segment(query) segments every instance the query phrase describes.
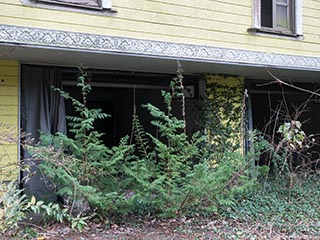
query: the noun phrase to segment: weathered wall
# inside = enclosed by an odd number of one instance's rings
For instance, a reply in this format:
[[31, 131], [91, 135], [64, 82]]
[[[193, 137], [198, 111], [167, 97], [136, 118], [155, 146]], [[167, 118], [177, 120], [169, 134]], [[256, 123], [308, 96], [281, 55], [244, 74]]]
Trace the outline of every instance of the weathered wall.
[[18, 147], [15, 136], [17, 136], [18, 122], [18, 88], [19, 70], [19, 66], [18, 62], [12, 61], [4, 61], [0, 60], [0, 179], [5, 178], [5, 180], [13, 179], [17, 179], [17, 170], [16, 166], [18, 159]]
[[0, 0], [0, 24], [23, 26], [81, 32], [146, 39], [150, 39], [180, 43], [187, 43], [220, 47], [252, 50], [276, 53], [291, 54], [319, 57], [320, 53], [319, 37], [320, 33], [320, 2], [316, 0], [303, 0], [303, 26], [304, 40], [298, 40], [267, 36], [254, 36], [247, 33], [247, 29], [252, 27], [252, 0], [239, 1], [235, 0], [204, 0], [200, 1], [182, 0], [137, 0], [133, 1], [121, 0], [113, 0], [113, 8], [119, 12], [114, 16], [103, 16], [84, 13], [44, 9], [23, 6], [20, 0]]

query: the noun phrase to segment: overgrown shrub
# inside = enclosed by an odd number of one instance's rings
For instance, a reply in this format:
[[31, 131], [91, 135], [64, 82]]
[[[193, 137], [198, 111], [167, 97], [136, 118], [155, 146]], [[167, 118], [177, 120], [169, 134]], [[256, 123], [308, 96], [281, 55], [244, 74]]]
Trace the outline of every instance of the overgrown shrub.
[[269, 168], [267, 175], [270, 179], [280, 181], [280, 182], [284, 181], [288, 184], [289, 189], [299, 182], [299, 178], [309, 175], [317, 174], [318, 170], [315, 163], [314, 167], [311, 164], [318, 161], [318, 159], [314, 160], [311, 159], [312, 157], [309, 151], [313, 146], [317, 144], [315, 139], [312, 134], [308, 137], [302, 129], [302, 123], [297, 120], [293, 120], [280, 123], [276, 131], [279, 136], [277, 141], [273, 140], [274, 136], [269, 136], [259, 131], [255, 130], [249, 133], [249, 142], [253, 145], [246, 156], [255, 159], [256, 164]]
[[18, 227], [18, 223], [24, 219], [26, 215], [26, 210], [30, 209], [30, 205], [25, 195], [22, 194], [22, 190], [17, 189], [16, 183], [13, 180], [9, 183], [0, 182], [0, 202], [1, 206], [0, 211], [0, 232], [3, 233], [10, 231], [15, 231]]
[[5, 147], [11, 144], [18, 144], [18, 136], [16, 128], [14, 126], [0, 122], [0, 146], [1, 150], [0, 159], [0, 169], [1, 173], [0, 178], [0, 235], [12, 236], [16, 235], [20, 224], [28, 224], [31, 220], [32, 216], [29, 214], [34, 213], [42, 216], [39, 218], [54, 220], [61, 222], [66, 220], [72, 222], [73, 227], [82, 228], [81, 222], [67, 214], [65, 209], [61, 208], [59, 204], [51, 203], [46, 204], [42, 201], [37, 201], [35, 197], [24, 194], [24, 188], [19, 188], [18, 179], [18, 171], [23, 169], [28, 172], [30, 165], [25, 166], [21, 161], [13, 161], [7, 151]]
[[[153, 135], [145, 131], [139, 120], [138, 116], [134, 113], [133, 120], [133, 144], [129, 144], [129, 137], [124, 137], [118, 146], [108, 148], [99, 140], [102, 135], [93, 129], [93, 124], [96, 119], [101, 119], [108, 117], [98, 109], [89, 109], [86, 105], [86, 100], [91, 88], [85, 81], [86, 75], [80, 68], [81, 74], [77, 83], [83, 98], [79, 101], [60, 89], [55, 89], [67, 100], [71, 100], [78, 116], [68, 117], [70, 129], [74, 136], [70, 137], [61, 133], [53, 135], [42, 135], [40, 144], [35, 147], [30, 147], [34, 157], [44, 160], [40, 166], [43, 171], [56, 185], [57, 193], [68, 202], [70, 214], [87, 215], [93, 211], [103, 217], [122, 216], [132, 214], [168, 216], [183, 215], [205, 212], [214, 213], [220, 205], [231, 204], [236, 199], [255, 185], [257, 178], [252, 172], [256, 171], [241, 154], [230, 151], [220, 152], [220, 160], [217, 164], [213, 164], [213, 153], [207, 136], [195, 132], [191, 138], [186, 135], [185, 108], [183, 89], [183, 77], [180, 70], [170, 84], [171, 91], [161, 91], [166, 108], [164, 112], [150, 103], [144, 105], [153, 119], [150, 123], [157, 128], [158, 136]], [[182, 120], [173, 115], [172, 105], [173, 99], [181, 102]], [[88, 202], [88, 208], [76, 209], [79, 204], [83, 206]]]

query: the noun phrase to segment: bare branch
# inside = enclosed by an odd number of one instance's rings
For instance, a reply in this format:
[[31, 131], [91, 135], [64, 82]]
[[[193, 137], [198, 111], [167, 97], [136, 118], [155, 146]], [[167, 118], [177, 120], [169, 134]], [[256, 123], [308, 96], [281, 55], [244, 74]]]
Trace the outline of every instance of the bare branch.
[[[266, 69], [266, 70], [270, 76], [274, 78], [277, 82], [284, 85], [301, 91], [308, 93], [312, 95], [315, 95], [320, 97], [320, 94], [313, 91], [310, 91], [310, 90], [299, 87], [296, 86], [291, 83], [288, 83], [282, 80], [277, 77], [272, 73], [271, 72], [269, 69]], [[270, 84], [274, 83], [275, 82], [271, 82]]]

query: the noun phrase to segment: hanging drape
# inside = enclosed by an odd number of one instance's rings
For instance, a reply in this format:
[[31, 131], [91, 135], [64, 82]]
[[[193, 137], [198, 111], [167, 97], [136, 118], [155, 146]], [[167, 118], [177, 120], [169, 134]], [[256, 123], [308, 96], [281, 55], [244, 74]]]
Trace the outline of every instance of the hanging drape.
[[[33, 139], [33, 144], [37, 144], [41, 132], [54, 134], [56, 132], [66, 133], [65, 108], [63, 99], [58, 92], [54, 91], [51, 86], [62, 87], [59, 71], [59, 68], [53, 67], [47, 67], [23, 65], [21, 68], [21, 101], [21, 127], [24, 132]], [[36, 172], [36, 174], [29, 179], [24, 185], [26, 193], [34, 195], [40, 199], [50, 199], [54, 198], [50, 184], [37, 170], [37, 162], [31, 162], [28, 152], [23, 150], [22, 153], [22, 159], [23, 159], [32, 166], [31, 172]], [[27, 172], [22, 175], [26, 176]]]

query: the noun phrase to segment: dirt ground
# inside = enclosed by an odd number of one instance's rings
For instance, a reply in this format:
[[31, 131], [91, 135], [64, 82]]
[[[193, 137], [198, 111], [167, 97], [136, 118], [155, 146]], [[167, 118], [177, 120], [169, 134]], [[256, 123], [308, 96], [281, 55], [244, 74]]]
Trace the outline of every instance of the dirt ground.
[[164, 220], [153, 219], [130, 222], [120, 225], [105, 223], [89, 223], [82, 232], [72, 229], [68, 226], [63, 224], [53, 224], [46, 227], [28, 227], [28, 231], [24, 230], [24, 232], [19, 234], [19, 237], [4, 237], [0, 239], [24, 239], [47, 240], [85, 240], [89, 239], [96, 240], [120, 239], [149, 240], [200, 239], [273, 239], [277, 240], [284, 239], [320, 239], [320, 233], [313, 236], [303, 235], [299, 235], [284, 233], [279, 230], [275, 230], [272, 225], [268, 226], [263, 226], [258, 222], [251, 224], [243, 223], [230, 220], [194, 219], [176, 219]]

